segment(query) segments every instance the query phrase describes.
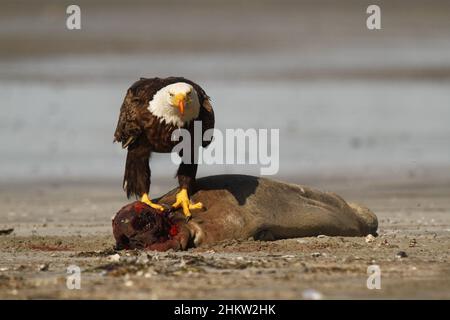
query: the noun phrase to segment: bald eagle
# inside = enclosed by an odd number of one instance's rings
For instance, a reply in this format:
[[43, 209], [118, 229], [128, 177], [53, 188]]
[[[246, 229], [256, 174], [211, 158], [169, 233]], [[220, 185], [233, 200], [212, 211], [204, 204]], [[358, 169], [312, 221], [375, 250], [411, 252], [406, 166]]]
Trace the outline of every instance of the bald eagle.
[[[206, 130], [214, 128], [214, 113], [208, 96], [200, 86], [192, 81], [181, 77], [170, 77], [168, 78], [142, 78], [133, 84], [128, 90], [123, 102], [114, 136], [114, 141], [122, 143], [122, 147], [127, 149], [127, 153], [123, 183], [123, 188], [126, 192], [128, 198], [135, 196], [153, 208], [163, 211], [164, 207], [151, 201], [148, 197], [151, 173], [149, 163], [151, 153], [170, 153], [178, 141], [171, 141], [172, 131], [182, 128], [189, 130], [191, 134], [191, 144], [193, 149], [193, 143], [194, 121], [202, 121], [202, 135]], [[191, 163], [181, 163], [177, 172], [179, 188], [173, 208], [182, 208], [184, 214], [188, 219], [191, 215], [190, 210], [203, 208], [201, 203], [191, 203], [189, 196], [194, 183], [197, 171], [197, 165], [193, 160], [197, 150], [191, 150]], [[206, 147], [211, 141], [203, 141], [201, 147]]]

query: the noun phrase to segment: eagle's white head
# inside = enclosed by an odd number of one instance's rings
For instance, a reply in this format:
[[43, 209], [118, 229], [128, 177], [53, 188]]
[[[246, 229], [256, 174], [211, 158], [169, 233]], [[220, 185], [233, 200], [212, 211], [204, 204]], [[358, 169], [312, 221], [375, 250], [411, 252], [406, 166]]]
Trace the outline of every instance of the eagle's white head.
[[194, 119], [198, 116], [200, 109], [200, 105], [198, 95], [196, 91], [192, 85], [182, 82], [174, 83], [160, 89], [149, 103], [149, 107], [148, 108], [151, 113], [160, 119], [160, 121], [165, 120], [166, 123], [181, 127], [186, 123]]

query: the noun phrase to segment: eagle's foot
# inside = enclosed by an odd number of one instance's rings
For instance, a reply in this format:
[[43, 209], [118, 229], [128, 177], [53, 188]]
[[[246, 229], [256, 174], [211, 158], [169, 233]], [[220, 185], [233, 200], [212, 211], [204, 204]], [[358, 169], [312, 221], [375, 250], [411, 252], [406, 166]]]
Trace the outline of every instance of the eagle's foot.
[[147, 193], [145, 193], [141, 198], [141, 202], [145, 203], [154, 209], [161, 211], [163, 211], [166, 209], [163, 206], [152, 202], [151, 201], [149, 198]]
[[176, 194], [176, 202], [171, 206], [175, 209], [182, 207], [183, 211], [183, 212], [187, 219], [188, 221], [191, 217], [191, 213], [190, 210], [201, 209], [203, 208], [203, 204], [200, 202], [195, 203], [191, 203], [188, 194], [187, 189], [183, 188]]

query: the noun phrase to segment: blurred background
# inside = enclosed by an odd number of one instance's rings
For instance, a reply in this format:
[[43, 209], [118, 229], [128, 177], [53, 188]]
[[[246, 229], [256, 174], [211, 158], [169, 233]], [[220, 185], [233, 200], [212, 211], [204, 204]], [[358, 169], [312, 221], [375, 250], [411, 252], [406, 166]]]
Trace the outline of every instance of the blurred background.
[[[280, 128], [280, 170], [277, 178], [306, 183], [315, 179], [339, 179], [350, 184], [356, 179], [363, 181], [436, 181], [450, 178], [450, 1], [224, 1], [76, 1], [81, 8], [82, 30], [67, 30], [66, 23], [68, 1], [1, 1], [0, 22], [0, 183], [13, 181], [107, 179], [121, 182], [126, 152], [112, 142], [120, 106], [127, 88], [140, 77], [184, 76], [198, 82], [212, 98], [218, 128]], [[225, 165], [203, 166], [199, 170], [199, 175], [226, 173], [259, 174], [259, 166]], [[171, 180], [176, 170], [168, 155], [154, 155], [152, 163], [153, 176]], [[366, 9], [371, 3], [381, 6], [381, 30], [371, 31], [366, 28]]]

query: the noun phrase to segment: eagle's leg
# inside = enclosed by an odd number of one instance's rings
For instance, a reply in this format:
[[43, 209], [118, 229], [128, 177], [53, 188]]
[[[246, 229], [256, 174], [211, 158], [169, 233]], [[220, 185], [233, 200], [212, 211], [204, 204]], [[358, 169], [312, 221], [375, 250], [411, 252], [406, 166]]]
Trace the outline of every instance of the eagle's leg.
[[129, 199], [133, 195], [139, 196], [141, 202], [145, 203], [151, 207], [164, 212], [165, 208], [161, 205], [151, 202], [148, 196], [150, 185], [151, 172], [149, 162], [151, 151], [150, 146], [145, 136], [141, 136], [135, 143], [131, 144], [128, 148], [123, 185]]
[[190, 200], [188, 194], [188, 190], [185, 188], [181, 188], [179, 192], [176, 195], [176, 202], [171, 206], [176, 209], [181, 207], [183, 210], [184, 215], [188, 218], [190, 218], [191, 214], [190, 210], [201, 209], [203, 208], [203, 204], [201, 202], [193, 203]]
[[144, 193], [141, 198], [140, 201], [146, 204], [155, 209], [162, 211], [166, 210], [165, 209], [163, 206], [152, 202], [149, 198], [147, 193]]
[[198, 165], [193, 163], [191, 164], [187, 164], [181, 163], [177, 173], [178, 178], [180, 187], [180, 191], [176, 195], [176, 200], [172, 207], [176, 209], [181, 207], [185, 216], [186, 216], [188, 220], [191, 216], [190, 210], [201, 209], [203, 208], [203, 204], [201, 202], [193, 203], [190, 201], [189, 194], [189, 190], [195, 180]]

